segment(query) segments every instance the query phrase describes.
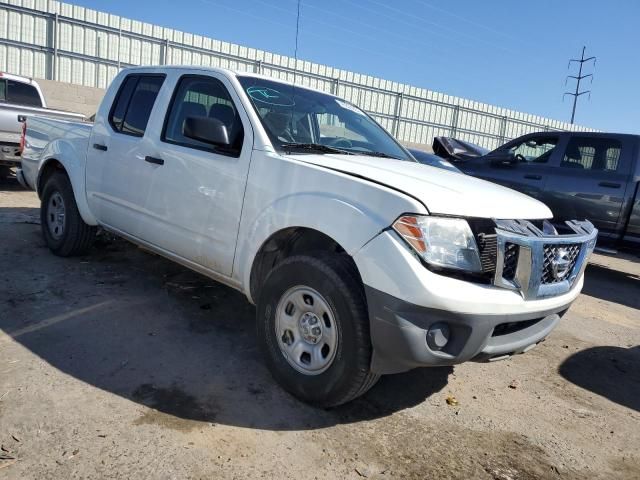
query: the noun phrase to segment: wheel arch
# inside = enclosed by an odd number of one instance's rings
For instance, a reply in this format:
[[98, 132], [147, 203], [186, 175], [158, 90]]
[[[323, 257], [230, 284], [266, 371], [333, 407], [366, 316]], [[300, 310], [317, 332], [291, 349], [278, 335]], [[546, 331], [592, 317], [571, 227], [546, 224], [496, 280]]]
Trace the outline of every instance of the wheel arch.
[[63, 173], [69, 178], [76, 203], [80, 214], [85, 223], [89, 225], [97, 225], [97, 221], [89, 208], [85, 193], [85, 184], [84, 165], [77, 161], [70, 160], [61, 154], [44, 159], [40, 166], [36, 183], [36, 190], [40, 198], [47, 180], [55, 173], [59, 172]]
[[271, 234], [261, 245], [253, 259], [250, 270], [248, 288], [248, 293], [250, 300], [256, 302], [261, 288], [269, 272], [277, 265], [291, 256], [303, 254], [311, 254], [319, 252], [325, 252], [346, 255], [359, 279], [360, 275], [356, 264], [352, 257], [340, 243], [330, 236], [318, 230], [302, 226], [282, 228]]

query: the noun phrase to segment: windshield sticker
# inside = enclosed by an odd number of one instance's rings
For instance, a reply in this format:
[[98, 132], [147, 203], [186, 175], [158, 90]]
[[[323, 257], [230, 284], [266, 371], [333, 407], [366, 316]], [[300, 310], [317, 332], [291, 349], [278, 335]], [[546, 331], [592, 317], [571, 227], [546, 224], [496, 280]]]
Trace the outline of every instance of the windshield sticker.
[[246, 93], [254, 100], [266, 104], [278, 106], [294, 106], [295, 104], [294, 100], [290, 97], [274, 89], [266, 87], [257, 86], [254, 86], [247, 88]]
[[339, 99], [335, 99], [336, 103], [341, 107], [356, 113], [360, 115], [364, 115], [363, 112], [353, 105], [347, 102], [343, 101]]

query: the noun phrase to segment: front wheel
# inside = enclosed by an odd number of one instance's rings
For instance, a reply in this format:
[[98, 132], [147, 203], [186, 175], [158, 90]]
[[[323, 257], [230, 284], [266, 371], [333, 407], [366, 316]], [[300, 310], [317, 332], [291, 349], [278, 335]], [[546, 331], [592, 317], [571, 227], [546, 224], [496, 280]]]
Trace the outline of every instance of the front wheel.
[[54, 254], [64, 257], [83, 254], [90, 248], [95, 238], [96, 228], [85, 223], [79, 213], [69, 178], [63, 172], [56, 172], [46, 181], [41, 198], [41, 227], [46, 244]]
[[321, 254], [314, 256], [294, 256], [285, 260], [270, 272], [261, 291], [257, 312], [258, 339], [262, 348], [268, 367], [275, 378], [285, 389], [303, 401], [322, 407], [329, 407], [345, 403], [361, 395], [373, 386], [379, 377], [370, 372], [371, 354], [372, 350], [369, 332], [369, 321], [363, 287], [350, 258], [343, 254]]

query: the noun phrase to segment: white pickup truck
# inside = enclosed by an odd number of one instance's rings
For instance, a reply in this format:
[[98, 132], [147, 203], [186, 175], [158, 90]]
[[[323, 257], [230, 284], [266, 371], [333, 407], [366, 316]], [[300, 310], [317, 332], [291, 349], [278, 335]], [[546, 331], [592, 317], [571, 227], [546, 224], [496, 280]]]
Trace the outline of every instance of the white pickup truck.
[[543, 203], [516, 192], [469, 176], [420, 164], [390, 135], [358, 107], [332, 95], [251, 74], [196, 67], [128, 68], [119, 73], [106, 93], [93, 125], [43, 118], [28, 119], [20, 181], [39, 192], [43, 235], [52, 252], [63, 257], [87, 252], [98, 226], [243, 292], [257, 307], [257, 335], [270, 371], [283, 387], [304, 401], [325, 407], [344, 403], [367, 391], [380, 375], [405, 371], [415, 367], [451, 365], [470, 360], [493, 360], [528, 351], [550, 333], [582, 289], [584, 269], [598, 233], [588, 221], [570, 221], [560, 233], [545, 220], [553, 215]]
[[29, 78], [0, 72], [0, 180], [7, 176], [11, 167], [20, 166], [20, 155], [21, 147], [20, 142], [24, 121], [31, 116], [35, 115], [79, 121], [85, 119], [85, 115], [47, 108], [44, 96], [37, 82]]

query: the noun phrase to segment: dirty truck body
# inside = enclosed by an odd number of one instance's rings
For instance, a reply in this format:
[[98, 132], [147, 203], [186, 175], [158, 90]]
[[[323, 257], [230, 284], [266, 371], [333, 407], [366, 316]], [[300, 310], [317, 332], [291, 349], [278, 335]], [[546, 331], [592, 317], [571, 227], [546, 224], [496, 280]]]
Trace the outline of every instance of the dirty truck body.
[[470, 360], [497, 359], [529, 350], [549, 334], [581, 290], [586, 262], [594, 247], [597, 232], [589, 222], [569, 221], [561, 232], [545, 221], [552, 213], [542, 203], [512, 190], [461, 174], [419, 164], [396, 140], [353, 104], [327, 94], [249, 74], [213, 69], [181, 67], [125, 68], [108, 88], [93, 125], [42, 118], [28, 120], [20, 181], [37, 192], [42, 200], [42, 232], [53, 253], [65, 256], [86, 252], [98, 226], [243, 292], [257, 307], [257, 337], [271, 373], [286, 389], [304, 401], [323, 406], [342, 404], [367, 391], [381, 374], [396, 373], [423, 366], [451, 365]]

